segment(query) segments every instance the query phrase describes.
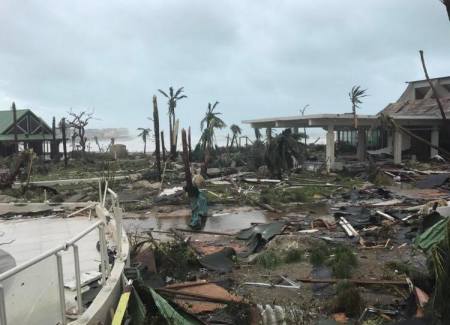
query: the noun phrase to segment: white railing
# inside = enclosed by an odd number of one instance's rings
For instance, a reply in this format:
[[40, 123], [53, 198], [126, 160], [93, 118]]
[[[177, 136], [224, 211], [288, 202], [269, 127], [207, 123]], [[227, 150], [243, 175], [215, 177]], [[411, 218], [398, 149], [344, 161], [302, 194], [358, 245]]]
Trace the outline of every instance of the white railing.
[[[68, 251], [72, 246], [74, 261], [77, 304], [77, 315], [82, 314], [83, 310], [82, 302], [80, 260], [77, 242], [98, 228], [99, 232], [100, 252], [101, 262], [100, 266], [101, 272], [101, 284], [104, 285], [109, 274], [109, 258], [107, 252], [107, 245], [105, 229], [107, 222], [106, 217], [104, 220], [100, 220], [95, 223], [66, 242], [24, 263], [6, 271], [0, 275], [0, 325], [7, 325], [7, 313], [5, 299], [5, 291], [2, 282], [26, 270], [40, 262], [50, 257], [55, 256], [56, 260], [58, 280], [59, 302], [59, 308], [61, 320], [61, 324], [67, 325], [63, 265], [61, 252]], [[114, 236], [117, 247], [118, 256], [121, 256], [122, 244], [121, 238], [122, 234], [122, 211], [119, 207], [117, 194], [108, 188], [108, 182], [106, 182], [104, 194], [102, 193], [100, 184], [99, 189], [100, 199], [99, 204], [101, 208], [105, 209], [106, 197], [107, 193], [111, 194], [111, 199], [114, 219], [116, 223], [116, 232]]]

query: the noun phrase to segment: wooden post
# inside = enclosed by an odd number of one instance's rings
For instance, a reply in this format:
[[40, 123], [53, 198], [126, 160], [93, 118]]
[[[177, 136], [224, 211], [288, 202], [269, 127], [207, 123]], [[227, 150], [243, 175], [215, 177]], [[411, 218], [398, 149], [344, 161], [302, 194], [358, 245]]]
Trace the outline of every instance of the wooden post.
[[189, 162], [193, 161], [192, 160], [192, 154], [191, 137], [191, 128], [189, 125], [188, 132], [188, 148], [189, 158]]
[[192, 183], [192, 177], [190, 169], [189, 156], [188, 146], [186, 137], [186, 133], [185, 129], [182, 129], [182, 140], [183, 154], [182, 158], [183, 158], [185, 177], [186, 185], [186, 189], [187, 193], [192, 193], [193, 184]]
[[155, 147], [156, 165], [158, 174], [158, 178], [160, 182], [161, 180], [161, 167], [160, 146], [160, 142], [159, 135], [160, 137], [159, 128], [159, 116], [157, 102], [157, 98], [154, 94], [153, 99], [153, 119], [154, 123], [155, 143]]
[[60, 124], [62, 136], [63, 147], [64, 163], [65, 167], [67, 167], [67, 151], [66, 134], [66, 125], [65, 118], [62, 118]]
[[166, 150], [164, 140], [164, 131], [161, 131], [161, 142], [162, 158], [163, 162], [167, 161], [166, 160]]

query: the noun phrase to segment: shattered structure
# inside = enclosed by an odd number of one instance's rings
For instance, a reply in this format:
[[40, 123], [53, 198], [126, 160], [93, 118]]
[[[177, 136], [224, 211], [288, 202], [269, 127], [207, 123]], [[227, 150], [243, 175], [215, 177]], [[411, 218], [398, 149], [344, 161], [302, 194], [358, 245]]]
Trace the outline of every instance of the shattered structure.
[[[438, 150], [409, 135], [397, 128], [393, 129], [383, 122], [383, 117], [387, 116], [395, 121], [397, 125], [403, 127], [437, 147], [442, 146], [448, 150], [450, 149], [450, 143], [442, 129], [443, 118], [427, 80], [408, 82], [408, 86], [397, 102], [390, 104], [376, 115], [357, 115], [358, 125], [357, 131], [354, 127], [354, 117], [352, 113], [336, 114], [323, 114], [268, 118], [242, 121], [256, 129], [291, 128], [322, 128], [327, 131], [326, 138], [326, 163], [329, 170], [336, 167], [336, 147], [344, 143], [356, 147], [356, 157], [361, 161], [366, 160], [368, 149], [372, 154], [383, 153], [390, 154], [393, 158], [394, 163], [401, 164], [403, 157], [403, 153], [407, 153], [410, 158], [413, 154], [419, 160], [428, 159], [438, 154]], [[432, 81], [438, 93], [446, 115], [450, 119], [450, 77], [435, 78]]]

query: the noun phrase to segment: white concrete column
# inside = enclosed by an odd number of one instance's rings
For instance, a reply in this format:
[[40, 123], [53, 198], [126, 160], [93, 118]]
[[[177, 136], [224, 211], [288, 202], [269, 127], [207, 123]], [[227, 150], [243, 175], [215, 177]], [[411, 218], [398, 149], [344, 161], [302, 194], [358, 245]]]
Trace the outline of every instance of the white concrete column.
[[367, 151], [366, 144], [367, 141], [366, 136], [366, 129], [362, 127], [358, 127], [358, 133], [357, 152], [357, 157], [359, 161], [365, 161], [366, 157], [366, 149]]
[[326, 164], [327, 172], [329, 172], [333, 166], [335, 159], [335, 149], [334, 130], [334, 126], [332, 125], [328, 125], [328, 129], [326, 137]]
[[[439, 146], [439, 128], [435, 126], [431, 131], [431, 143], [436, 146]], [[432, 157], [438, 154], [438, 150], [434, 148], [431, 147], [430, 150], [430, 157]]]
[[397, 164], [401, 164], [402, 160], [402, 135], [400, 131], [399, 130], [395, 130], [394, 133], [393, 145], [393, 149], [394, 163]]

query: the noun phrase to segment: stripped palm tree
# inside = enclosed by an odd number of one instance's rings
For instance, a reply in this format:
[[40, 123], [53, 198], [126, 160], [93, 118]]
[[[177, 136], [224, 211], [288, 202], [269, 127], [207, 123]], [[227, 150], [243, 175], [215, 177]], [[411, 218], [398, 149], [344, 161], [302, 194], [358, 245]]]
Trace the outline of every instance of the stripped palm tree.
[[260, 141], [260, 140], [262, 136], [262, 135], [259, 128], [254, 128], [255, 135], [256, 141]]
[[144, 143], [144, 156], [146, 153], [146, 149], [147, 139], [150, 135], [151, 129], [149, 128], [140, 128], [136, 129], [142, 131], [137, 135], [140, 137], [141, 137]]
[[360, 86], [353, 86], [350, 92], [349, 93], [349, 97], [352, 104], [352, 111], [354, 118], [354, 125], [355, 129], [358, 127], [356, 110], [362, 102], [362, 100], [361, 99], [368, 96], [366, 93], [367, 89], [363, 89], [362, 90]]
[[208, 107], [205, 116], [201, 121], [200, 125], [202, 132], [200, 142], [204, 152], [204, 163], [202, 167], [202, 174], [206, 174], [208, 162], [210, 157], [210, 153], [215, 143], [215, 129], [221, 129], [226, 127], [226, 123], [219, 117], [221, 114], [220, 112], [216, 112], [215, 109], [219, 103], [217, 100], [214, 104], [208, 103]]
[[187, 98], [187, 96], [183, 94], [184, 88], [183, 86], [176, 91], [174, 91], [173, 87], [169, 87], [169, 91], [168, 94], [159, 88], [158, 91], [168, 99], [168, 105], [169, 125], [170, 147], [171, 156], [174, 157], [176, 156], [177, 138], [174, 134], [175, 130], [175, 125], [176, 121], [175, 110], [177, 106], [178, 101], [184, 98]]
[[233, 123], [230, 127], [230, 129], [232, 132], [232, 138], [230, 148], [232, 148], [235, 141], [236, 139], [236, 146], [238, 146], [238, 136], [241, 135], [242, 130], [241, 129], [238, 125], [234, 124]]

